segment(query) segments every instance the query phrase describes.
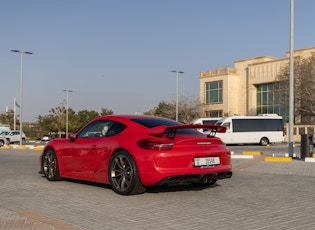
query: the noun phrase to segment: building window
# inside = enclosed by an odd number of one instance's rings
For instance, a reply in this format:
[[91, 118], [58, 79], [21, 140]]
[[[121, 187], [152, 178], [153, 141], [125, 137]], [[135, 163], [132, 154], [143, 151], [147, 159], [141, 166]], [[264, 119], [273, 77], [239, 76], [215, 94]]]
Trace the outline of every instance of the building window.
[[222, 91], [222, 81], [217, 81], [215, 82], [209, 82], [205, 83], [205, 102], [206, 104], [221, 103], [223, 102], [222, 95], [223, 94]]
[[277, 114], [283, 117], [283, 120], [286, 121], [288, 120], [288, 111], [287, 107], [283, 106], [283, 105], [287, 103], [281, 102], [281, 95], [284, 91], [280, 88], [280, 84], [276, 83], [272, 83], [268, 84], [265, 84], [257, 86], [257, 114]]
[[208, 111], [205, 111], [205, 117], [223, 117], [223, 111], [221, 110], [212, 110]]

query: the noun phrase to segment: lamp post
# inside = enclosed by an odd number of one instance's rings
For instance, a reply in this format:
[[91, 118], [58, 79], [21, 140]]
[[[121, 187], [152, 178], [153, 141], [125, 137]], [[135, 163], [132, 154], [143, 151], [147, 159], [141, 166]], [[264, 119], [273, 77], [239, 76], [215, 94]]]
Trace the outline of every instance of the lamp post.
[[290, 65], [289, 86], [289, 144], [288, 149], [289, 153], [289, 157], [293, 157], [294, 148], [293, 146], [293, 142], [294, 122], [294, 0], [291, 0], [290, 3], [290, 62], [289, 60]]
[[179, 74], [183, 74], [185, 72], [181, 71], [172, 70], [172, 71], [169, 72], [175, 72], [176, 74], [176, 121], [178, 121], [178, 78]]
[[11, 52], [15, 52], [20, 54], [20, 106], [19, 104], [20, 108], [20, 147], [22, 144], [22, 132], [23, 134], [22, 125], [22, 121], [23, 123], [22, 117], [23, 99], [23, 55], [26, 54], [34, 54], [31, 52], [27, 52], [29, 51], [23, 52], [19, 50], [11, 50]]
[[67, 89], [67, 90], [64, 90], [62, 91], [66, 92], [66, 139], [68, 136], [68, 111], [69, 97], [69, 91], [70, 93], [74, 91]]
[[13, 104], [14, 111], [14, 118], [13, 116], [14, 120], [14, 130], [16, 130], [16, 106], [17, 102], [16, 104], [16, 98], [14, 98], [14, 106]]

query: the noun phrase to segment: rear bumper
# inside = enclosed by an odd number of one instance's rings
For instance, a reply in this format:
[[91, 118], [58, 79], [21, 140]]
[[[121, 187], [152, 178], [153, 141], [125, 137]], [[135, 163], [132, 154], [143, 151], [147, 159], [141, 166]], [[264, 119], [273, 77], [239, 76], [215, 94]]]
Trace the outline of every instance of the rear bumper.
[[197, 183], [201, 184], [205, 184], [210, 181], [215, 181], [221, 179], [226, 179], [231, 178], [233, 173], [231, 172], [221, 172], [219, 173], [208, 173], [200, 174], [184, 175], [174, 176], [168, 177], [159, 182], [153, 185], [156, 185], [154, 186], [167, 185], [178, 185], [193, 184]]

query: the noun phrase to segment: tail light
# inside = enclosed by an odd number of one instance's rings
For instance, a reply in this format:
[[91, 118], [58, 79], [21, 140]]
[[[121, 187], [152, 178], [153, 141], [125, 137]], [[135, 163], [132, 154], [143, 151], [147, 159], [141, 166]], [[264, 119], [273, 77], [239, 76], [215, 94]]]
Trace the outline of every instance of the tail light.
[[172, 148], [174, 145], [174, 143], [158, 141], [156, 140], [145, 139], [143, 140], [137, 142], [139, 143], [137, 143], [140, 148], [151, 150], [167, 150], [172, 149]]

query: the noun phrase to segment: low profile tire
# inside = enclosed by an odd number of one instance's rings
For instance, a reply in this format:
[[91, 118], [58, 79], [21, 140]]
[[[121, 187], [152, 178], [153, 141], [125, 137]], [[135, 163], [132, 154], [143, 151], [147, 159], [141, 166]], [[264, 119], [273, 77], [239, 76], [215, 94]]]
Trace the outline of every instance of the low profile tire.
[[132, 195], [144, 193], [146, 189], [142, 184], [140, 180], [137, 168], [135, 163], [131, 155], [127, 152], [122, 150], [117, 152], [111, 157], [108, 170], [109, 180], [110, 184], [115, 192], [122, 195]]
[[5, 143], [4, 140], [0, 140], [0, 148], [2, 145], [3, 147]]
[[43, 167], [43, 172], [48, 181], [56, 181], [61, 180], [60, 174], [59, 173], [59, 169], [58, 160], [56, 154], [53, 149], [48, 149], [44, 152], [42, 161]]
[[265, 137], [263, 137], [262, 139], [261, 137], [260, 144], [260, 145], [265, 146], [269, 144], [269, 140]]

